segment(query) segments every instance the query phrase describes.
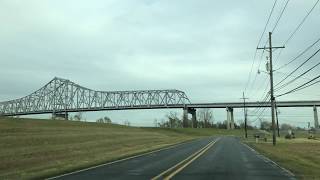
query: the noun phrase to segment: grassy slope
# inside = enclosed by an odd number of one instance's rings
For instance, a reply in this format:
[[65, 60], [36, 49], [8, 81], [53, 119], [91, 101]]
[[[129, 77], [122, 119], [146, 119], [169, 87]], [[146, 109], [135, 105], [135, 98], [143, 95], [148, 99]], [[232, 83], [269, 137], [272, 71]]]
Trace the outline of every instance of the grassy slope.
[[249, 144], [263, 154], [277, 162], [277, 163], [293, 172], [299, 179], [320, 179], [320, 170], [319, 172], [320, 166], [320, 141], [316, 140], [309, 140], [305, 138], [299, 138], [291, 140], [287, 140], [282, 138], [279, 138], [276, 146], [274, 147], [271, 142], [265, 143], [260, 141], [258, 144], [251, 142]]
[[[136, 128], [117, 125], [64, 121], [43, 120], [21, 119], [1, 119], [0, 121], [0, 179], [6, 178], [13, 179], [22, 179], [40, 177], [46, 177], [60, 173], [69, 171], [117, 159], [166, 146], [180, 142], [204, 136], [211, 136], [217, 134], [228, 134], [232, 131], [205, 129], [171, 129], [149, 128]], [[240, 135], [241, 131], [237, 130], [231, 132], [236, 135]]]

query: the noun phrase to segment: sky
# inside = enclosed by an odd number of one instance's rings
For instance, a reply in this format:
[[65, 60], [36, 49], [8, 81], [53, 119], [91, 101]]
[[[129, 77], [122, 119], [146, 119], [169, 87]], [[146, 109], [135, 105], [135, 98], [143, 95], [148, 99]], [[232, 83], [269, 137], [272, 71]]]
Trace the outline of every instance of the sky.
[[[25, 96], [38, 89], [55, 77], [65, 78], [86, 87], [97, 90], [133, 90], [156, 89], [178, 89], [184, 91], [192, 103], [211, 102], [239, 102], [245, 89], [250, 102], [262, 100], [268, 83], [268, 75], [264, 73], [267, 53], [256, 49], [274, 1], [266, 0], [225, 1], [205, 0], [186, 0], [182, 1], [162, 0], [93, 0], [89, 1], [71, 0], [67, 1], [57, 0], [0, 0], [0, 21], [2, 25], [0, 29], [0, 102]], [[320, 4], [318, 4], [283, 50], [274, 50], [274, 63], [275, 69], [288, 62], [320, 37]], [[316, 2], [316, 0], [290, 0], [280, 20], [273, 33], [272, 42], [274, 46], [282, 46], [289, 36]], [[85, 112], [85, 117], [89, 122], [103, 116], [108, 116], [115, 122], [121, 123], [127, 120], [133, 125], [142, 126], [152, 126], [155, 119], [162, 119], [170, 110], [141, 110], [137, 111]], [[280, 122], [287, 122], [302, 126], [313, 120], [312, 108], [281, 109]], [[318, 84], [307, 89], [278, 98], [278, 100], [318, 100], [320, 96]], [[289, 73], [320, 47], [320, 42], [293, 63], [275, 72], [275, 83]], [[268, 34], [273, 28], [286, 0], [278, 0], [259, 46], [263, 46], [267, 39]], [[315, 69], [296, 82], [276, 93], [281, 94], [318, 75], [319, 67]], [[215, 121], [222, 121], [226, 119], [225, 109], [213, 109]], [[318, 54], [294, 75], [298, 75], [319, 61]], [[243, 110], [235, 110], [236, 121], [243, 121]], [[265, 115], [268, 120], [270, 113], [266, 110]], [[254, 115], [251, 120], [254, 125]], [[176, 111], [182, 114], [181, 109]], [[251, 66], [253, 70], [250, 77]], [[252, 109], [248, 112], [256, 112]], [[259, 68], [261, 73], [257, 74]]]

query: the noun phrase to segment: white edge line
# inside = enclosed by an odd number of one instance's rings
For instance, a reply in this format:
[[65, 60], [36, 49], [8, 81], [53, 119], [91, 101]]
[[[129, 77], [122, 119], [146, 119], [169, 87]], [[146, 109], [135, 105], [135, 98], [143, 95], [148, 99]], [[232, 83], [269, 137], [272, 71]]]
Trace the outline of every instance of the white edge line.
[[251, 147], [246, 144], [241, 142], [241, 143], [251, 150], [252, 151], [256, 153], [265, 159], [272, 163], [285, 172], [289, 175], [293, 177], [295, 177], [295, 175], [289, 170], [281, 166], [280, 165], [269, 158], [261, 154], [255, 150]]
[[116, 160], [111, 162], [101, 164], [87, 168], [78, 170], [71, 172], [67, 173], [52, 177], [48, 178], [44, 178], [47, 180], [50, 180], [58, 178], [69, 175], [78, 173], [89, 170], [104, 166], [120, 162], [125, 161], [131, 159], [132, 159], [143, 156], [157, 152], [165, 150], [176, 147], [177, 146], [185, 144], [200, 139], [195, 139], [193, 140], [184, 142], [171, 145], [168, 146], [163, 148], [159, 149], [144, 153], [133, 156], [128, 157], [123, 159]]

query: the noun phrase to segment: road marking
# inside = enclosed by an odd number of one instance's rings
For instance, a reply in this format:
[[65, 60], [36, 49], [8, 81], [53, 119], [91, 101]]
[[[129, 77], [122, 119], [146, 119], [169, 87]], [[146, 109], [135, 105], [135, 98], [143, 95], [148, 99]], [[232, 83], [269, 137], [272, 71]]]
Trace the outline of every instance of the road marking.
[[175, 175], [181, 171], [190, 164], [198, 158], [214, 145], [220, 138], [216, 139], [218, 140], [214, 140], [212, 141], [202, 148], [189, 156], [185, 159], [181, 161], [175, 165], [163, 172], [156, 176], [152, 178], [152, 180], [163, 179], [168, 180], [172, 178]]
[[94, 169], [100, 167], [109, 165], [124, 161], [132, 159], [143, 156], [148, 155], [161, 151], [173, 148], [178, 146], [181, 145], [194, 141], [198, 140], [200, 139], [192, 139], [194, 140], [189, 140], [179, 143], [171, 145], [168, 146], [163, 148], [159, 149], [144, 153], [133, 156], [132, 156], [125, 158], [121, 159], [106, 163], [100, 164], [101, 165], [92, 166], [88, 168], [82, 169], [68, 173], [63, 174], [56, 176], [48, 178], [46, 178], [46, 180], [50, 180], [55, 179], [69, 175], [70, 175], [78, 173], [89, 170]]

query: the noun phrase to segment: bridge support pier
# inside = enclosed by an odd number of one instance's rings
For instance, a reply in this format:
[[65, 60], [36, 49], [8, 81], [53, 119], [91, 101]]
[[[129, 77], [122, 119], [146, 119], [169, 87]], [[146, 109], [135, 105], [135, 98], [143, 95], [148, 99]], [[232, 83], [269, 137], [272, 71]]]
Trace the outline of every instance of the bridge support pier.
[[186, 106], [183, 110], [183, 126], [184, 128], [189, 127], [189, 123], [188, 116], [189, 112], [192, 116], [192, 128], [197, 128], [197, 122], [196, 113], [196, 109], [192, 108], [187, 108]]
[[196, 109], [192, 108], [191, 109], [190, 107], [189, 112], [192, 116], [192, 128], [197, 128], [197, 122], [196, 113]]
[[183, 117], [182, 122], [183, 120], [182, 124], [183, 128], [187, 128], [188, 126], [188, 108], [185, 107], [183, 110]]
[[316, 129], [319, 128], [318, 116], [317, 111], [317, 107], [315, 106], [313, 107], [314, 115], [314, 125]]
[[229, 107], [226, 108], [227, 112], [227, 125], [226, 123], [227, 129], [234, 129], [234, 121], [233, 108]]
[[53, 119], [61, 119], [68, 120], [68, 113], [67, 112], [64, 112], [60, 113], [53, 113], [52, 116]]

